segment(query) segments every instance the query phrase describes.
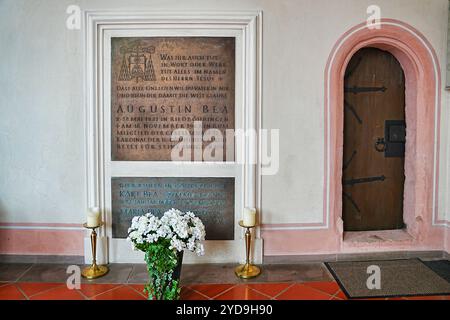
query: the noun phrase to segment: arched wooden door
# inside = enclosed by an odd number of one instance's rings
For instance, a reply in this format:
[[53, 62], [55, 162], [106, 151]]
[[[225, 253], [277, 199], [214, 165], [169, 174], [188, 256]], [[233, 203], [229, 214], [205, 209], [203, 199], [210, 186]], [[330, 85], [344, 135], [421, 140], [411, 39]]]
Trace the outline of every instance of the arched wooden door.
[[404, 163], [406, 132], [405, 113], [405, 83], [404, 74], [400, 64], [391, 53], [374, 48], [364, 48], [357, 52], [350, 61], [345, 76], [343, 175], [343, 215], [345, 231], [363, 231], [400, 229], [404, 227], [403, 221]]

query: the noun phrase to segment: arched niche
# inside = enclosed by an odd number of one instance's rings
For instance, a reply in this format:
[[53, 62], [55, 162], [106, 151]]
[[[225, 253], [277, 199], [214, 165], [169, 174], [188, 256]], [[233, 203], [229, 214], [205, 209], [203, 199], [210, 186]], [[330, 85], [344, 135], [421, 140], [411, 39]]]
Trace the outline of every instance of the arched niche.
[[437, 218], [437, 192], [438, 184], [440, 93], [440, 69], [438, 60], [432, 47], [425, 37], [412, 27], [397, 20], [385, 19], [379, 22], [378, 28], [370, 29], [365, 23], [354, 27], [344, 34], [335, 45], [329, 57], [325, 73], [325, 179], [324, 183], [325, 199], [325, 214], [329, 219], [330, 227], [334, 229], [342, 241], [343, 237], [342, 204], [342, 171], [344, 96], [344, 76], [347, 65], [354, 54], [359, 50], [366, 47], [375, 47], [389, 52], [397, 58], [405, 73], [405, 102], [406, 120], [408, 129], [407, 136], [405, 167], [404, 218], [408, 232], [416, 242], [425, 242], [431, 237], [431, 229]]

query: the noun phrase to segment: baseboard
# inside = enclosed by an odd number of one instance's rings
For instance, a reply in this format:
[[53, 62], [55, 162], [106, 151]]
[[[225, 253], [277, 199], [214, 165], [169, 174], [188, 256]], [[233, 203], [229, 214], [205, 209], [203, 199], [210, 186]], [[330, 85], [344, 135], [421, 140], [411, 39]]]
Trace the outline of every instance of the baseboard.
[[450, 262], [450, 253], [446, 252], [444, 252], [444, 259], [449, 260]]
[[[237, 240], [225, 241], [207, 241], [204, 243], [205, 251], [205, 255], [200, 257], [191, 252], [185, 252], [183, 259], [183, 264], [236, 264], [245, 262], [245, 239], [235, 239]], [[130, 245], [125, 239], [108, 239], [109, 253], [109, 263], [136, 263], [140, 264], [144, 262], [144, 254], [139, 251], [132, 251]], [[252, 261], [256, 264], [261, 264], [263, 260], [263, 240], [259, 238], [252, 241], [253, 246]], [[89, 252], [90, 248], [85, 243], [87, 261], [89, 261], [90, 254]], [[97, 257], [102, 257], [99, 253]]]
[[278, 264], [285, 264], [308, 263], [313, 263], [332, 262], [337, 261], [337, 254], [319, 254], [317, 255], [308, 255], [276, 256], [264, 256], [263, 262], [265, 265]]
[[397, 251], [393, 252], [383, 252], [361, 253], [349, 253], [329, 254], [307, 255], [279, 256], [264, 256], [264, 264], [285, 264], [308, 263], [320, 263], [327, 262], [346, 261], [379, 260], [402, 259], [410, 259], [414, 258], [427, 259], [448, 259], [450, 255], [443, 251]]
[[70, 264], [79, 265], [84, 263], [84, 256], [51, 255], [26, 255], [0, 254], [0, 263], [39, 263], [62, 264]]

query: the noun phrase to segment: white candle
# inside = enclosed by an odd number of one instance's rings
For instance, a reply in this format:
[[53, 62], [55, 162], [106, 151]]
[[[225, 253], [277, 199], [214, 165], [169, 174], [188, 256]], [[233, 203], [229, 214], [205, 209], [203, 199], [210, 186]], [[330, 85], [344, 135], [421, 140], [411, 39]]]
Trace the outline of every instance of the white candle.
[[244, 208], [243, 222], [244, 226], [247, 226], [252, 227], [256, 225], [256, 209], [254, 208]]
[[87, 217], [87, 226], [90, 227], [94, 227], [99, 226], [101, 222], [100, 213], [100, 208], [96, 207], [89, 209]]

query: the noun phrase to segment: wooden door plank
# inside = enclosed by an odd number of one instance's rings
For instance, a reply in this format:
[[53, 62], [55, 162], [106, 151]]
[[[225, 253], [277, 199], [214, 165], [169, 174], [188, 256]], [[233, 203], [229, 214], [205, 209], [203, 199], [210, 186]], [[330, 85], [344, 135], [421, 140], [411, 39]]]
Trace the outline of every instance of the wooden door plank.
[[[343, 196], [343, 209], [344, 227], [346, 231], [362, 231], [399, 229], [403, 227], [404, 158], [385, 158], [384, 152], [376, 152], [375, 145], [378, 138], [384, 138], [385, 120], [405, 120], [405, 87], [404, 73], [398, 61], [390, 53], [374, 48], [365, 48], [356, 53], [349, 65], [352, 71], [345, 80], [345, 88], [385, 88], [385, 90], [355, 90], [345, 93], [345, 98], [348, 104], [352, 105], [361, 121], [348, 112], [344, 113], [344, 163], [347, 167], [343, 171], [343, 179], [347, 180], [378, 176], [386, 176], [385, 180], [372, 183], [342, 186], [347, 196]], [[354, 202], [359, 209], [359, 213], [355, 208]]]

